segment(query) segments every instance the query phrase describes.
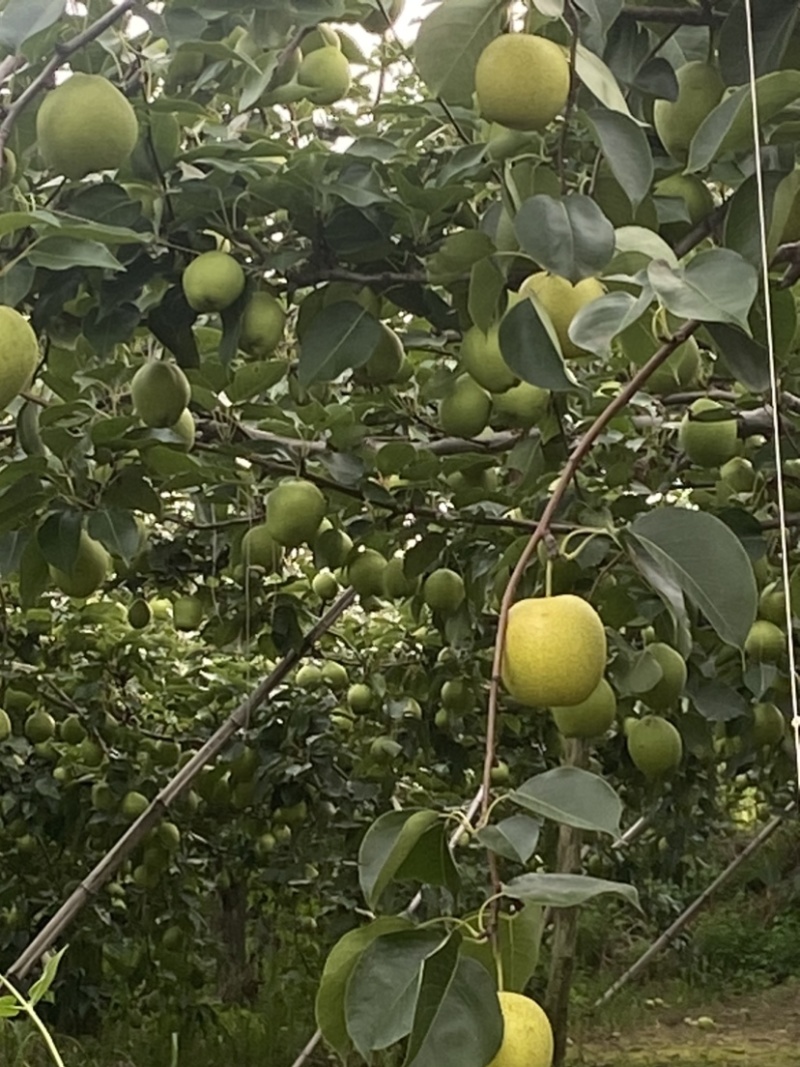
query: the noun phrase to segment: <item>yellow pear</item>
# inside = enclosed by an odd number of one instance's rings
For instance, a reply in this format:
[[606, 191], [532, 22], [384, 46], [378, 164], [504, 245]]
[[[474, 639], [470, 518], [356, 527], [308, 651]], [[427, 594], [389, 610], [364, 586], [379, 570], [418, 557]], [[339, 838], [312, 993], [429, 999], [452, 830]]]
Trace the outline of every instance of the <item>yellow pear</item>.
[[653, 110], [653, 120], [657, 134], [670, 155], [682, 162], [686, 160], [690, 144], [699, 127], [709, 113], [721, 101], [724, 90], [724, 85], [718, 70], [714, 65], [704, 61], [693, 61], [680, 67], [676, 72], [678, 95], [675, 101], [656, 99]]
[[491, 400], [487, 392], [478, 385], [469, 374], [463, 374], [457, 379], [448, 395], [441, 400], [439, 406], [439, 419], [442, 430], [446, 435], [468, 438], [477, 436], [486, 427], [491, 409]]
[[37, 147], [48, 168], [73, 180], [79, 179], [92, 172], [118, 168], [129, 158], [136, 144], [139, 132], [135, 112], [126, 97], [103, 76], [91, 74], [75, 73], [46, 96], [36, 116]]
[[349, 62], [336, 45], [326, 45], [305, 55], [300, 65], [297, 75], [297, 82], [308, 89], [307, 98], [313, 103], [319, 105], [329, 105], [336, 102], [346, 96], [351, 86], [351, 74]]
[[49, 567], [50, 575], [56, 586], [66, 595], [76, 597], [87, 597], [97, 590], [105, 581], [111, 568], [111, 561], [108, 553], [102, 544], [89, 536], [85, 530], [81, 530], [76, 558], [69, 572], [65, 572], [52, 566]]
[[37, 366], [39, 358], [39, 350], [37, 338], [27, 319], [14, 309], [6, 305], [0, 305], [0, 410], [3, 409], [29, 385]]
[[601, 736], [610, 728], [615, 719], [617, 707], [616, 694], [606, 679], [602, 678], [599, 684], [585, 700], [576, 705], [563, 707], [553, 707], [551, 711], [558, 730], [564, 737], [591, 738]]
[[245, 352], [258, 358], [262, 358], [273, 352], [283, 339], [286, 314], [280, 302], [268, 291], [260, 291], [254, 293], [249, 299], [242, 316], [239, 343], [240, 348]]
[[326, 501], [322, 493], [313, 483], [300, 479], [284, 481], [270, 491], [266, 499], [266, 517], [265, 528], [274, 540], [283, 546], [293, 548], [313, 539], [325, 515]]
[[[693, 403], [681, 421], [678, 434], [678, 444], [693, 464], [702, 467], [718, 467], [725, 463], [738, 452], [738, 431], [736, 418], [721, 404], [709, 398], [700, 398]], [[703, 413], [717, 411], [723, 416], [718, 419], [704, 421], [693, 417]]]
[[527, 278], [523, 283], [519, 291], [520, 295], [526, 296], [533, 294], [538, 300], [550, 318], [561, 347], [562, 353], [566, 358], [574, 358], [586, 354], [572, 342], [568, 333], [571, 322], [581, 308], [602, 296], [605, 291], [601, 282], [595, 278], [586, 278], [573, 285], [570, 281], [562, 277], [544, 272], [539, 272]]
[[500, 991], [498, 997], [504, 1025], [501, 1047], [487, 1067], [552, 1067], [554, 1048], [554, 1040], [550, 1022], [543, 1009], [533, 1000], [519, 993]]
[[459, 356], [461, 366], [482, 387], [493, 393], [501, 393], [510, 388], [519, 380], [503, 358], [499, 343], [499, 324], [494, 324], [485, 332], [473, 324], [463, 335]]
[[607, 649], [605, 631], [600, 617], [588, 602], [572, 594], [563, 594], [558, 596], [529, 598], [516, 602], [509, 611], [502, 665], [503, 681], [511, 696], [521, 703], [532, 707], [573, 706], [587, 699], [599, 684], [605, 667]]
[[673, 724], [658, 716], [651, 715], [633, 721], [627, 731], [627, 745], [629, 754], [634, 765], [648, 778], [656, 778], [675, 770], [680, 763], [683, 752], [681, 735]]
[[216, 250], [203, 253], [195, 258], [183, 272], [182, 285], [186, 300], [193, 309], [199, 312], [218, 312], [224, 310], [236, 301], [243, 291], [245, 284], [244, 272], [240, 264], [226, 252]]
[[180, 367], [172, 363], [161, 361], [147, 361], [136, 372], [131, 383], [131, 393], [135, 410], [145, 424], [152, 427], [174, 427], [183, 414], [189, 401], [191, 390], [188, 380]]
[[495, 38], [481, 53], [475, 71], [475, 87], [479, 110], [487, 120], [515, 130], [542, 130], [563, 110], [569, 94], [570, 76], [568, 60], [558, 44], [539, 36], [511, 33]]

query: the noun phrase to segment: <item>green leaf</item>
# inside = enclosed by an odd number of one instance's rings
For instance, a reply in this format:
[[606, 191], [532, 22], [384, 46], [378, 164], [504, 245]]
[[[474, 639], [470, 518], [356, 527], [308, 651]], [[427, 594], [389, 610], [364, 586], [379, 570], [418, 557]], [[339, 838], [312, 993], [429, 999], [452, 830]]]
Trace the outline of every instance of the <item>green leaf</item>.
[[8, 0], [0, 14], [0, 46], [15, 54], [29, 38], [55, 24], [63, 16], [66, 6], [66, 0]]
[[538, 301], [529, 297], [520, 301], [505, 314], [500, 324], [499, 341], [503, 358], [518, 376], [531, 384], [555, 391], [566, 391], [574, 389], [577, 385], [576, 379], [564, 362], [553, 327]]
[[368, 907], [374, 908], [385, 890], [425, 833], [441, 818], [437, 813], [431, 810], [412, 809], [404, 811], [391, 811], [380, 816], [368, 829], [361, 844], [358, 857], [360, 886]]
[[[792, 30], [797, 18], [798, 8], [796, 0], [757, 0], [751, 4], [756, 74], [760, 76], [776, 69], [791, 38]], [[726, 84], [730, 86], [740, 86], [750, 81], [750, 71], [748, 48], [743, 46], [748, 28], [748, 7], [745, 0], [736, 0], [724, 21], [719, 34], [718, 49], [720, 71]]]
[[477, 230], [462, 230], [448, 236], [439, 248], [427, 261], [427, 271], [430, 282], [436, 285], [447, 285], [468, 275], [475, 262], [483, 260], [494, 252], [493, 242], [488, 235]]
[[26, 609], [34, 605], [38, 599], [48, 586], [50, 581], [48, 566], [39, 548], [37, 537], [31, 537], [22, 553], [19, 569], [19, 583], [21, 608]]
[[[544, 912], [540, 905], [526, 902], [523, 907], [514, 913], [501, 912], [498, 918], [497, 934], [504, 988], [513, 992], [523, 992], [537, 966], [544, 927]], [[468, 939], [463, 942], [462, 953], [480, 962], [492, 977], [496, 974], [497, 968], [490, 942], [485, 938], [479, 941]]]
[[613, 257], [615, 245], [614, 228], [595, 201], [585, 195], [573, 194], [559, 198], [543, 194], [537, 194], [522, 203], [514, 219], [514, 229], [523, 250], [545, 269], [575, 282], [601, 273]]
[[[701, 171], [726, 152], [751, 151], [755, 148], [752, 126], [752, 96], [749, 84], [736, 89], [709, 113], [696, 132], [689, 147], [688, 172]], [[756, 96], [760, 126], [766, 124], [800, 96], [800, 71], [784, 70], [767, 74], [759, 78], [756, 84]]]
[[699, 713], [707, 720], [711, 722], [726, 722], [745, 716], [749, 713], [750, 705], [741, 694], [730, 686], [715, 680], [689, 689], [689, 695], [692, 703]]
[[87, 240], [79, 240], [59, 236], [42, 238], [31, 245], [27, 258], [34, 266], [58, 271], [71, 269], [77, 266], [90, 267], [118, 271], [125, 268], [104, 245], [98, 242]]
[[611, 353], [613, 340], [641, 317], [650, 301], [650, 292], [645, 293], [646, 303], [623, 290], [605, 294], [581, 308], [570, 324], [569, 329], [570, 339], [579, 347], [602, 357], [608, 357]]
[[393, 916], [377, 918], [368, 925], [348, 932], [333, 947], [326, 960], [318, 989], [315, 1006], [316, 1022], [327, 1043], [344, 1059], [352, 1046], [347, 1030], [345, 1011], [345, 1000], [347, 983], [361, 954], [375, 939], [385, 934], [414, 929], [410, 920]]
[[488, 825], [479, 831], [476, 836], [482, 845], [499, 855], [516, 862], [526, 863], [534, 853], [538, 842], [541, 827], [539, 822], [524, 815], [514, 815], [494, 825]]
[[603, 778], [582, 769], [571, 767], [558, 767], [529, 779], [509, 795], [512, 801], [542, 817], [575, 827], [609, 834], [615, 837], [619, 836], [622, 803], [614, 790]]
[[501, 0], [445, 0], [421, 22], [414, 49], [414, 56], [418, 73], [433, 95], [440, 96], [448, 103], [470, 107], [475, 86], [474, 78], [475, 66], [482, 51], [500, 33], [505, 5]]
[[340, 301], [322, 309], [314, 318], [303, 336], [300, 346], [298, 369], [298, 378], [301, 384], [306, 386], [318, 381], [333, 381], [346, 371], [360, 367], [366, 363], [375, 350], [382, 336], [380, 323], [355, 301]]
[[282, 360], [268, 360], [247, 363], [239, 367], [236, 371], [232, 382], [225, 390], [226, 394], [232, 403], [240, 403], [264, 393], [270, 389], [286, 376], [286, 362]]
[[[418, 1046], [415, 1041], [418, 1031], [416, 1014], [404, 1067], [485, 1067], [497, 1053], [502, 1043], [503, 1023], [494, 979], [476, 961], [461, 957], [438, 1005], [438, 1009]], [[435, 994], [435, 974], [430, 984], [421, 989], [417, 1004], [418, 1013], [426, 1020], [433, 1014], [433, 1005], [425, 998]]]
[[529, 873], [520, 876], [503, 885], [503, 893], [509, 897], [550, 907], [573, 907], [584, 903], [600, 895], [611, 894], [620, 896], [637, 908], [640, 908], [638, 893], [634, 887], [628, 884], [576, 874], [542, 873]]
[[64, 572], [70, 572], [76, 561], [83, 522], [83, 514], [73, 511], [58, 511], [52, 513], [45, 518], [37, 530], [37, 542], [42, 555], [48, 564]]
[[628, 528], [627, 537], [635, 561], [643, 553], [660, 573], [665, 574], [705, 616], [722, 641], [741, 648], [756, 615], [758, 593], [752, 567], [746, 552], [738, 538], [720, 519], [707, 513], [683, 508], [663, 507], [641, 516]]
[[0, 997], [0, 1018], [12, 1018], [20, 1014], [24, 1009], [16, 1000], [13, 996]]
[[697, 254], [685, 268], [671, 268], [668, 264], [658, 261], [651, 262], [647, 271], [648, 280], [659, 299], [670, 312], [682, 318], [696, 318], [704, 322], [719, 322], [735, 324], [749, 333], [748, 314], [758, 290], [758, 275], [756, 270], [737, 253], [727, 249], [713, 249]]
[[706, 327], [725, 362], [736, 379], [744, 384], [746, 388], [757, 393], [765, 391], [770, 385], [769, 354], [765, 347], [736, 327], [722, 323], [709, 323]]
[[610, 69], [598, 56], [583, 45], [578, 42], [576, 56], [575, 70], [581, 82], [601, 104], [613, 111], [619, 112], [632, 119], [628, 105], [616, 79]]
[[138, 553], [141, 547], [141, 533], [131, 512], [118, 509], [107, 509], [93, 513], [88, 520], [88, 529], [91, 536], [101, 542], [112, 555], [122, 558], [126, 562], [130, 562]]
[[28, 999], [31, 1004], [35, 1005], [48, 993], [56, 977], [60, 962], [68, 946], [64, 947], [47, 958], [42, 975], [31, 987], [28, 993]]
[[649, 191], [653, 180], [654, 168], [652, 156], [647, 137], [642, 128], [631, 118], [621, 112], [601, 109], [594, 109], [584, 114], [596, 142], [602, 150], [614, 176], [624, 191], [634, 208], [640, 204]]
[[449, 847], [446, 825], [441, 820], [424, 832], [394, 874], [394, 881], [415, 881], [430, 885], [443, 886], [447, 888], [455, 895], [460, 887], [458, 872]]
[[437, 1018], [448, 993], [458, 965], [461, 936], [457, 931], [452, 934], [424, 959], [421, 971], [415, 1012], [404, 1064], [412, 1064], [429, 1039], [431, 1030], [436, 1024]]
[[443, 940], [441, 935], [432, 930], [415, 930], [385, 934], [378, 937], [359, 956], [347, 983], [345, 1002], [345, 1015], [348, 1034], [358, 1052], [367, 1060], [373, 1051], [386, 1048], [407, 1036], [413, 1025], [421, 970], [425, 959], [439, 948]]
[[490, 257], [480, 260], [473, 265], [471, 270], [468, 300], [468, 309], [471, 321], [486, 333], [490, 326], [497, 320], [501, 296], [504, 292], [504, 279], [500, 271]]
[[[761, 266], [761, 229], [759, 221], [759, 197], [758, 181], [755, 175], [750, 175], [737, 189], [728, 201], [724, 219], [723, 238], [724, 246], [737, 252], [757, 268]], [[769, 230], [768, 241], [771, 256], [777, 246], [777, 240], [785, 225], [791, 205], [788, 199], [784, 207], [775, 204], [776, 191], [782, 187], [787, 194], [795, 183], [792, 173], [785, 178], [778, 172], [767, 171], [763, 174], [764, 210]]]
[[181, 285], [173, 285], [165, 294], [160, 304], [150, 311], [147, 318], [147, 325], [161, 343], [173, 353], [182, 368], [198, 367], [200, 362], [197, 345], [192, 326], [198, 314], [187, 304]]

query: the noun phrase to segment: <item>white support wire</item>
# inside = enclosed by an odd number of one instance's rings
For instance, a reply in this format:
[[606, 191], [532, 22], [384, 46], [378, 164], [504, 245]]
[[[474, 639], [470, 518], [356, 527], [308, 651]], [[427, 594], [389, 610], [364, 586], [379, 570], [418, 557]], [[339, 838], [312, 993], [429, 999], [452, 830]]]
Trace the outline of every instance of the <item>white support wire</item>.
[[766, 200], [764, 188], [760, 136], [760, 119], [758, 99], [752, 0], [745, 0], [746, 30], [748, 54], [755, 171], [759, 217], [759, 229], [762, 281], [764, 292], [766, 333], [769, 363], [774, 451], [777, 476], [777, 492], [782, 584], [784, 592], [792, 715], [792, 725], [794, 732], [797, 784], [800, 792], [800, 713], [793, 632], [793, 617], [789, 560], [789, 548], [782, 463], [780, 408], [777, 367], [775, 353], [773, 315], [770, 291], [769, 260], [766, 215]]

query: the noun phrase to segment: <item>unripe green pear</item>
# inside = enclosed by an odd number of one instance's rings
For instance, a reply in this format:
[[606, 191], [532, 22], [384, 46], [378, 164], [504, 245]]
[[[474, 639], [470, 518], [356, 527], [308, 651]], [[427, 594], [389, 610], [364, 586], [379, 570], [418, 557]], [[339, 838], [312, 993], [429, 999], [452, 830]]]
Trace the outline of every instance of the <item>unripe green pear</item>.
[[720, 467], [720, 478], [733, 492], [742, 493], [748, 493], [752, 491], [755, 483], [755, 471], [751, 462], [746, 458], [739, 456], [734, 456]]
[[284, 481], [269, 492], [266, 499], [266, 528], [270, 535], [281, 545], [292, 548], [313, 540], [325, 515], [326, 503], [324, 495], [313, 483], [300, 479]]
[[526, 382], [521, 382], [504, 392], [495, 394], [492, 403], [492, 425], [513, 428], [531, 428], [537, 425], [545, 415], [549, 407], [550, 395], [549, 391]]
[[349, 687], [347, 694], [347, 704], [351, 711], [356, 715], [364, 715], [368, 713], [373, 704], [373, 693], [369, 686], [363, 683], [355, 683]]
[[394, 381], [402, 365], [404, 353], [402, 343], [396, 333], [384, 324], [381, 324], [381, 337], [374, 351], [365, 364], [358, 368], [354, 373], [355, 380], [360, 383], [371, 384], [385, 384]]
[[[668, 395], [682, 389], [690, 388], [698, 383], [702, 370], [702, 360], [699, 348], [694, 338], [690, 337], [673, 352], [648, 378], [645, 388], [650, 392], [658, 396]], [[648, 360], [652, 354], [652, 348], [642, 354]]]
[[242, 316], [239, 343], [240, 348], [248, 354], [262, 359], [272, 353], [283, 340], [286, 314], [280, 302], [270, 293], [266, 291], [254, 292], [249, 299]]
[[787, 642], [786, 636], [776, 624], [765, 619], [758, 619], [752, 624], [745, 641], [744, 649], [747, 656], [757, 662], [775, 663], [780, 661], [786, 652]]
[[52, 716], [42, 709], [37, 709], [25, 721], [23, 731], [26, 737], [31, 743], [36, 745], [43, 744], [54, 737], [56, 730], [56, 723]]
[[499, 344], [499, 325], [493, 325], [487, 333], [476, 326], [470, 327], [463, 336], [459, 356], [461, 367], [482, 387], [493, 393], [501, 393], [511, 388], [519, 380], [503, 358]]
[[759, 597], [758, 612], [760, 617], [769, 621], [778, 626], [783, 626], [786, 621], [786, 597], [781, 582], [773, 581], [764, 587]]
[[194, 445], [196, 434], [196, 428], [194, 418], [190, 410], [185, 408], [176, 422], [170, 428], [173, 433], [180, 438], [180, 444], [174, 447], [186, 452], [190, 452]]
[[80, 179], [92, 172], [119, 168], [129, 158], [137, 141], [139, 130], [135, 113], [129, 101], [110, 81], [100, 75], [76, 73], [46, 95], [36, 117], [37, 147], [48, 168], [73, 180]]
[[443, 432], [448, 435], [467, 438], [477, 436], [486, 427], [491, 409], [491, 400], [488, 393], [477, 384], [469, 374], [463, 374], [456, 380], [451, 391], [439, 404], [439, 420]]
[[37, 338], [27, 319], [14, 309], [6, 305], [0, 305], [0, 410], [6, 409], [7, 405], [29, 386], [39, 360], [39, 348]]
[[695, 134], [706, 117], [722, 99], [724, 87], [719, 71], [714, 65], [704, 61], [692, 61], [678, 68], [676, 75], [678, 86], [678, 95], [675, 101], [656, 99], [653, 110], [654, 125], [660, 139], [671, 156], [683, 163], [687, 158], [690, 144]]
[[648, 778], [656, 778], [675, 770], [680, 763], [683, 752], [683, 746], [680, 734], [673, 724], [658, 716], [650, 715], [632, 722], [627, 732], [627, 745], [630, 757], [635, 766]]
[[551, 712], [559, 732], [566, 737], [589, 738], [603, 736], [613, 724], [616, 714], [617, 706], [616, 695], [607, 680], [603, 678], [593, 692], [586, 699], [577, 705], [551, 708]]
[[406, 577], [404, 570], [404, 556], [393, 556], [388, 562], [384, 574], [384, 586], [386, 595], [393, 599], [400, 599], [410, 596], [415, 592], [418, 582]]
[[314, 664], [305, 664], [297, 670], [295, 677], [295, 683], [300, 688], [311, 690], [320, 686], [322, 682], [322, 672], [320, 668]]
[[339, 584], [336, 578], [329, 570], [324, 570], [315, 575], [312, 581], [312, 590], [322, 601], [329, 601], [335, 598], [339, 589]]
[[376, 550], [368, 548], [362, 551], [352, 554], [348, 561], [347, 570], [347, 581], [361, 597], [383, 596], [385, 592], [385, 573], [387, 565], [386, 559]]
[[111, 568], [111, 561], [108, 553], [101, 543], [91, 538], [85, 530], [81, 530], [77, 554], [69, 573], [52, 566], [49, 567], [50, 575], [56, 586], [66, 595], [76, 597], [87, 597], [97, 590], [105, 581]]
[[314, 104], [324, 106], [332, 104], [346, 96], [351, 86], [351, 74], [349, 62], [337, 46], [327, 45], [305, 55], [300, 65], [297, 75], [297, 82], [302, 86], [307, 88], [307, 98]]
[[654, 191], [656, 197], [681, 200], [685, 205], [689, 220], [667, 222], [661, 225], [661, 233], [667, 241], [674, 244], [684, 236], [713, 210], [714, 200], [708, 187], [698, 176], [691, 174], [673, 174], [663, 179], [656, 184]]
[[11, 720], [8, 714], [4, 709], [0, 709], [0, 743], [5, 741], [11, 736], [12, 730], [12, 725]]
[[786, 730], [786, 720], [778, 707], [772, 703], [760, 702], [753, 707], [753, 741], [758, 746], [770, 746], [778, 744], [783, 738]]
[[180, 631], [190, 631], [197, 630], [201, 625], [204, 613], [202, 601], [194, 596], [181, 596], [176, 598], [173, 604], [173, 621], [176, 629]]
[[325, 47], [341, 48], [341, 38], [337, 31], [327, 23], [318, 23], [311, 31], [303, 36], [300, 46], [302, 54], [305, 55]]
[[136, 372], [131, 383], [131, 393], [135, 411], [147, 426], [165, 428], [174, 426], [182, 416], [190, 399], [191, 389], [184, 372], [175, 364], [163, 361], [150, 360], [144, 363]]
[[241, 265], [230, 255], [223, 251], [215, 250], [199, 254], [185, 269], [182, 276], [182, 286], [187, 301], [192, 308], [199, 312], [218, 312], [224, 310], [236, 301], [244, 290], [245, 276]]
[[326, 567], [334, 569], [343, 566], [353, 548], [353, 543], [350, 537], [342, 530], [332, 527], [328, 520], [324, 519], [313, 541], [313, 548], [315, 565], [321, 568]]
[[347, 688], [349, 680], [346, 668], [341, 664], [335, 661], [327, 660], [323, 665], [321, 672], [323, 682], [336, 692], [343, 690]]
[[430, 609], [436, 613], [444, 615], [452, 615], [459, 609], [466, 596], [463, 578], [455, 572], [447, 568], [439, 568], [431, 573], [426, 579], [423, 586], [423, 598]]
[[672, 647], [662, 642], [652, 642], [647, 645], [647, 652], [654, 657], [662, 672], [661, 677], [651, 689], [638, 695], [647, 705], [655, 710], [666, 710], [675, 704], [683, 692], [687, 678], [687, 668], [683, 657]]
[[245, 567], [256, 566], [262, 568], [266, 574], [273, 574], [280, 568], [283, 557], [283, 548], [272, 535], [266, 523], [251, 526], [242, 539], [240, 548], [242, 562]]
[[[678, 443], [692, 463], [702, 467], [717, 467], [725, 463], [737, 453], [739, 447], [737, 422], [734, 416], [721, 404], [709, 398], [700, 398], [693, 403], [681, 421], [678, 436]], [[691, 418], [702, 413], [718, 411], [722, 417], [716, 420], [708, 421]]]

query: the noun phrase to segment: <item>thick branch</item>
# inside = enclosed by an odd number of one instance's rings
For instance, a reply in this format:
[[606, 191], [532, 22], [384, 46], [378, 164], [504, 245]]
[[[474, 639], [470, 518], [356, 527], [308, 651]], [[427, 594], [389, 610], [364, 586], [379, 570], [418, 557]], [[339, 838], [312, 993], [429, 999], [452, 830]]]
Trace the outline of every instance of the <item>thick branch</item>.
[[3, 150], [15, 122], [21, 113], [48, 83], [54, 72], [62, 66], [66, 58], [73, 54], [98, 37], [108, 28], [135, 6], [137, 0], [122, 0], [84, 30], [66, 42], [56, 45], [54, 54], [38, 74], [8, 109], [0, 126], [0, 170], [3, 163]]

